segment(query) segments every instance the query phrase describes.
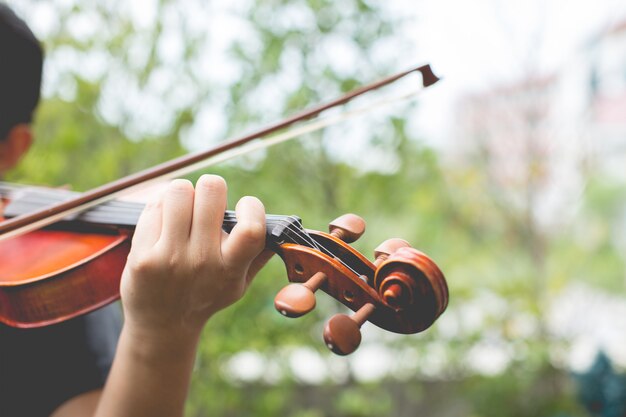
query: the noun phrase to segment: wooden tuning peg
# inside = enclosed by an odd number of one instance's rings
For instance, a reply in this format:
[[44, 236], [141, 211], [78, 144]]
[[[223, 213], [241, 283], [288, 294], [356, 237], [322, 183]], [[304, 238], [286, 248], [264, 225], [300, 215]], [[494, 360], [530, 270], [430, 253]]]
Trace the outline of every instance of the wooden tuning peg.
[[361, 335], [360, 328], [367, 319], [372, 315], [375, 310], [375, 305], [368, 303], [362, 306], [354, 315], [350, 316], [343, 314], [335, 314], [326, 324], [323, 335], [326, 345], [330, 350], [339, 355], [347, 355], [352, 353], [359, 347], [361, 340]]
[[327, 277], [323, 272], [317, 272], [310, 279], [303, 283], [292, 283], [284, 287], [276, 296], [274, 301], [275, 309], [285, 316], [294, 318], [299, 317], [309, 312], [314, 309], [316, 304], [315, 291], [326, 281]]
[[374, 265], [377, 267], [381, 265], [389, 256], [397, 250], [403, 247], [411, 247], [409, 243], [405, 240], [398, 238], [392, 238], [384, 241], [375, 249], [374, 254], [375, 258]]
[[365, 221], [361, 217], [354, 214], [349, 213], [341, 216], [329, 223], [329, 231], [331, 235], [347, 243], [353, 242], [360, 238], [364, 232], [366, 227]]

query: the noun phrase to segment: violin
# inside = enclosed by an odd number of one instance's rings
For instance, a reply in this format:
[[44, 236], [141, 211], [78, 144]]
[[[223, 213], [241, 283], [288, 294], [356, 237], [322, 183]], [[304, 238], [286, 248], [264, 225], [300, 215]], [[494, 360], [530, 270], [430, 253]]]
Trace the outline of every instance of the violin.
[[[435, 263], [426, 255], [412, 248], [402, 239], [389, 239], [375, 250], [375, 259], [372, 263], [348, 244], [359, 238], [365, 232], [365, 221], [353, 214], [345, 214], [329, 224], [329, 233], [305, 229], [297, 216], [266, 215], [266, 245], [284, 260], [290, 284], [281, 290], [275, 298], [275, 308], [286, 317], [299, 317], [311, 311], [316, 306], [315, 293], [319, 288], [357, 313], [353, 317], [339, 314], [330, 319], [324, 330], [324, 340], [331, 350], [340, 354], [351, 353], [357, 348], [361, 338], [359, 328], [367, 320], [386, 330], [398, 333], [415, 333], [427, 329], [447, 307], [448, 293], [445, 278]], [[46, 228], [0, 242], [0, 322], [16, 327], [39, 327], [59, 322], [94, 310], [119, 298], [119, 282], [130, 247], [132, 232], [143, 208], [143, 204], [117, 201], [111, 201]], [[14, 217], [68, 199], [77, 194], [66, 190], [27, 188], [4, 192], [6, 199], [5, 216]], [[237, 222], [233, 211], [225, 211], [223, 229], [228, 233]]]
[[[0, 183], [0, 196], [3, 200], [4, 212], [0, 224], [0, 322], [14, 327], [29, 328], [51, 325], [95, 310], [118, 299], [120, 280], [130, 248], [133, 231], [143, 207], [139, 204], [116, 200], [102, 201], [117, 192], [212, 155], [309, 117], [340, 103], [416, 71], [422, 72], [424, 87], [437, 81], [429, 66], [421, 66], [354, 91], [332, 102], [317, 107], [262, 130], [200, 154], [180, 158], [82, 194], [66, 190], [14, 186]], [[389, 239], [376, 248], [373, 262], [349, 245], [365, 232], [365, 221], [354, 214], [346, 214], [329, 223], [329, 233], [306, 229], [298, 216], [266, 215], [266, 247], [278, 254], [285, 264], [289, 284], [277, 293], [274, 304], [277, 310], [286, 317], [299, 317], [311, 311], [316, 305], [315, 292], [320, 289], [355, 312], [352, 316], [337, 314], [326, 323], [323, 336], [328, 349], [340, 355], [350, 354], [358, 348], [361, 340], [360, 328], [366, 320], [390, 332], [409, 334], [420, 332], [431, 326], [448, 306], [448, 290], [444, 275], [433, 260], [401, 239]], [[226, 211], [222, 228], [228, 233], [236, 224], [235, 212]]]

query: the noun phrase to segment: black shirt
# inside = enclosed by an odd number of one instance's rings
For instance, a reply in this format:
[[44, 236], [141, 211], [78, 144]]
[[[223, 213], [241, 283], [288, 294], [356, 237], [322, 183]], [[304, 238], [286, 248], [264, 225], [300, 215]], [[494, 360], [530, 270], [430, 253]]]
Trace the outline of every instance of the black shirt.
[[17, 329], [0, 324], [0, 417], [47, 417], [59, 406], [68, 399], [103, 386], [112, 363], [122, 323], [120, 308], [117, 303], [86, 315], [61, 323], [37, 329]]

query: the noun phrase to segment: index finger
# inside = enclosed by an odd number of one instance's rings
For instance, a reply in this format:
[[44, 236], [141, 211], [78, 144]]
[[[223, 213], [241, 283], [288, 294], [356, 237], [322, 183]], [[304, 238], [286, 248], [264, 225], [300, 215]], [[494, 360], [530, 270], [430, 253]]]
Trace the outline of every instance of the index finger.
[[226, 264], [237, 268], [247, 269], [255, 257], [260, 254], [265, 245], [265, 236], [266, 232], [265, 219], [265, 210], [263, 204], [257, 199], [253, 197], [243, 197], [237, 205], [236, 209], [237, 223], [222, 244], [222, 255]]

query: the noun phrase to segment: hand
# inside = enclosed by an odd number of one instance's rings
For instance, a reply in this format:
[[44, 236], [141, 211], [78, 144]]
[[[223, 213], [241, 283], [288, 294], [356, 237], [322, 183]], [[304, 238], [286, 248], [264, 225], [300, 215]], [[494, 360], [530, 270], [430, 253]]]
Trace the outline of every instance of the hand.
[[254, 197], [243, 197], [236, 206], [237, 224], [229, 235], [222, 230], [223, 215], [226, 208], [226, 184], [221, 177], [205, 175], [198, 180], [195, 191], [191, 183], [185, 180], [174, 180], [160, 198], [147, 205], [138, 222], [127, 264], [121, 280], [121, 296], [127, 324], [155, 334], [169, 331], [199, 333], [210, 316], [241, 298], [255, 274], [269, 257], [266, 251], [259, 257], [264, 247], [265, 233], [265, 216], [263, 204]]

